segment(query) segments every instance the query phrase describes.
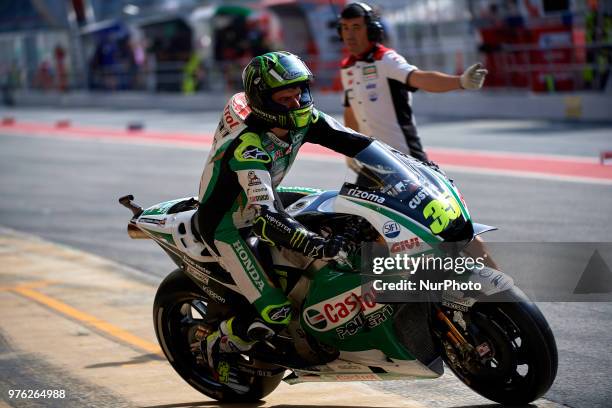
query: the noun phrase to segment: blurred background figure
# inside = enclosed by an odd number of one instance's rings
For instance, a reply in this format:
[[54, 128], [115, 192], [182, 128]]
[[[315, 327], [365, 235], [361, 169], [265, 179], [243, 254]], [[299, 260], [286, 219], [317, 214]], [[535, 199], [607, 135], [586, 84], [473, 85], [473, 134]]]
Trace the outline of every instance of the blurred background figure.
[[184, 73], [182, 86], [182, 90], [183, 94], [188, 95], [195, 93], [197, 91], [202, 89], [205, 82], [205, 72], [203, 68], [202, 63], [200, 56], [196, 53], [192, 53], [191, 57], [187, 63], [184, 68]]
[[[349, 3], [345, 0], [298, 0], [284, 1], [262, 0], [229, 1], [213, 0], [36, 0], [25, 0], [20, 2], [8, 2], [0, 11], [0, 64], [5, 72], [14, 59], [22, 71], [18, 92], [75, 90], [161, 92], [192, 94], [229, 93], [239, 90], [241, 67], [253, 56], [272, 50], [286, 50], [301, 56], [312, 68], [316, 78], [313, 89], [323, 93], [342, 92], [337, 55], [349, 55], [336, 32], [337, 15]], [[460, 0], [444, 3], [438, 0], [372, 0], [372, 4], [380, 13], [380, 23], [387, 35], [386, 45], [415, 65], [434, 71], [461, 74], [472, 61], [482, 61], [490, 72], [486, 85], [488, 90], [498, 89], [547, 94], [574, 92], [604, 92], [608, 89], [612, 41], [612, 0], [570, 0]]]
[[43, 60], [45, 61], [41, 61], [39, 65], [35, 75], [34, 82], [35, 87], [41, 90], [46, 91], [53, 89], [54, 78], [54, 74], [52, 70], [51, 65], [48, 60]]
[[56, 82], [57, 90], [63, 92], [67, 91], [68, 85], [68, 75], [67, 68], [65, 64], [66, 60], [66, 53], [63, 47], [58, 44], [54, 50], [54, 54], [56, 77]]
[[16, 61], [12, 61], [10, 65], [5, 66], [0, 69], [0, 83], [2, 91], [2, 98], [3, 104], [7, 106], [11, 106], [15, 105], [14, 90], [20, 86], [19, 70], [18, 65]]

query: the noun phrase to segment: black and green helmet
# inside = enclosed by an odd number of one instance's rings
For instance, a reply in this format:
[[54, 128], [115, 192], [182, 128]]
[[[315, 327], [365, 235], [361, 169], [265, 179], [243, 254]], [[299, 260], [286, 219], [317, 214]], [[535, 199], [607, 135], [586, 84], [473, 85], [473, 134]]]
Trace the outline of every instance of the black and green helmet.
[[[242, 78], [247, 99], [253, 114], [260, 119], [276, 127], [287, 129], [294, 129], [304, 127], [310, 124], [312, 116], [313, 104], [309, 86], [313, 76], [311, 72], [302, 60], [295, 55], [284, 51], [272, 52], [253, 58], [243, 71]], [[299, 86], [301, 90], [300, 107], [290, 109], [272, 100], [272, 94], [280, 90]]]

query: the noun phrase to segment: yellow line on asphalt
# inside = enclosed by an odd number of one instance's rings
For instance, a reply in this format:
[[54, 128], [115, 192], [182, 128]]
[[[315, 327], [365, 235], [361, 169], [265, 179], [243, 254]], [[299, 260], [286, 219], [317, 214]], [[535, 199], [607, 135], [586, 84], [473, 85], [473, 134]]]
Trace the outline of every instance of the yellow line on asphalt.
[[13, 291], [38, 302], [67, 316], [82, 322], [114, 337], [124, 342], [132, 345], [151, 353], [162, 355], [160, 348], [157, 344], [144, 340], [110, 323], [97, 318], [74, 308], [51, 297], [29, 288], [21, 286], [18, 286], [11, 289]]

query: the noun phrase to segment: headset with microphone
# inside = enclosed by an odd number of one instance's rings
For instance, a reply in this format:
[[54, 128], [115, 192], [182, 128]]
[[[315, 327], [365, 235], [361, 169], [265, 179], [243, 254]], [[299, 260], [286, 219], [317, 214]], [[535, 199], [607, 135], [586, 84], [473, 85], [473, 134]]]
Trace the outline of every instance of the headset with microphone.
[[[378, 42], [382, 41], [384, 33], [384, 28], [378, 17], [372, 8], [368, 4], [361, 2], [356, 2], [348, 5], [343, 9], [346, 10], [350, 7], [355, 6], [355, 5], [361, 8], [364, 12], [363, 16], [366, 24], [368, 40], [374, 42]], [[342, 41], [342, 29], [340, 20], [343, 17], [339, 16], [337, 25], [338, 35]]]

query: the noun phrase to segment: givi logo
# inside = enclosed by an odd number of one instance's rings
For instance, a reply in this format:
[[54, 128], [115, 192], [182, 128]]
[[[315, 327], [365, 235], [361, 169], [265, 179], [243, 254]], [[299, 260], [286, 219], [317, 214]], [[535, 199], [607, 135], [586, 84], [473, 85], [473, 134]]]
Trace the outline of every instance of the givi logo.
[[352, 290], [347, 291], [332, 298], [311, 306], [304, 310], [303, 315], [306, 322], [312, 329], [320, 332], [331, 330], [344, 324], [361, 312], [366, 316], [385, 306], [376, 303], [373, 289], [361, 295], [361, 287], [357, 287]]
[[395, 253], [407, 251], [416, 247], [420, 247], [421, 245], [420, 241], [418, 237], [413, 237], [413, 238], [399, 242], [395, 243], [391, 246], [391, 253]]

